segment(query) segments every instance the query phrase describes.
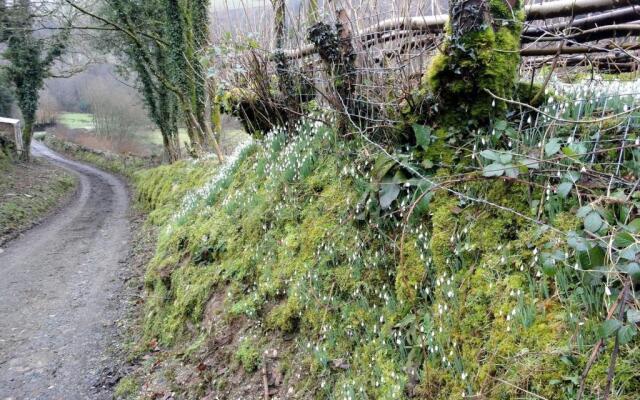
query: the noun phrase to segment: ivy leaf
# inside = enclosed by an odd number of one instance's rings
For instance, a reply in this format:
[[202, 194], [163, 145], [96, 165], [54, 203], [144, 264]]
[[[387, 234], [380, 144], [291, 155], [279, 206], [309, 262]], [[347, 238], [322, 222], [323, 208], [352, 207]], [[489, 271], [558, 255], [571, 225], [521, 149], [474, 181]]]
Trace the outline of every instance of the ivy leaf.
[[539, 163], [537, 160], [530, 158], [524, 158], [521, 160], [521, 164], [525, 167], [529, 169], [538, 169], [540, 168]]
[[640, 218], [636, 218], [627, 225], [628, 230], [633, 233], [637, 233], [640, 232]]
[[630, 342], [636, 334], [636, 330], [634, 326], [628, 325], [624, 325], [618, 332], [618, 339], [620, 344], [623, 345]]
[[638, 252], [638, 246], [633, 244], [625, 248], [619, 253], [620, 257], [626, 260], [632, 261], [636, 259], [636, 255]]
[[592, 207], [587, 205], [588, 206], [583, 206], [579, 208], [576, 214], [577, 217], [580, 218], [584, 218], [592, 211]]
[[635, 262], [631, 262], [622, 268], [622, 271], [626, 273], [635, 281], [640, 280], [640, 266], [639, 264]]
[[505, 166], [500, 163], [496, 162], [484, 167], [483, 172], [483, 176], [487, 177], [491, 177], [495, 176], [498, 177], [503, 175], [505, 171]]
[[621, 248], [626, 248], [630, 246], [635, 243], [635, 241], [632, 235], [626, 232], [619, 232], [615, 237], [613, 242], [616, 247]]
[[557, 190], [558, 194], [560, 194], [562, 198], [566, 198], [570, 192], [573, 186], [574, 185], [570, 182], [563, 182], [558, 186]]
[[418, 124], [413, 124], [412, 126], [414, 133], [416, 137], [416, 143], [424, 149], [426, 150], [429, 145], [430, 145], [432, 129], [431, 127]]
[[638, 310], [627, 310], [626, 314], [627, 316], [627, 321], [632, 324], [635, 324], [640, 323], [640, 311]]
[[385, 183], [381, 185], [380, 196], [380, 205], [382, 209], [387, 209], [391, 204], [398, 196], [400, 192], [400, 186], [394, 183], [388, 184], [390, 183]]
[[603, 223], [602, 219], [598, 213], [596, 212], [590, 212], [586, 217], [584, 221], [584, 226], [587, 231], [594, 233], [596, 232], [602, 227]]
[[612, 336], [616, 331], [622, 327], [622, 323], [619, 320], [615, 319], [610, 319], [603, 322], [600, 327], [599, 330], [600, 337], [604, 339], [605, 338]]
[[586, 251], [589, 249], [587, 240], [586, 239], [580, 236], [579, 236], [576, 232], [572, 231], [567, 233], [567, 244], [571, 247], [578, 251]]
[[499, 159], [500, 163], [505, 164], [507, 164], [511, 162], [513, 157], [511, 153], [502, 153], [499, 155]]
[[545, 145], [545, 153], [547, 156], [551, 156], [559, 152], [561, 147], [560, 142], [559, 144], [559, 139], [555, 138], [550, 140]]
[[507, 164], [503, 167], [506, 169], [504, 169], [506, 176], [510, 177], [511, 178], [517, 178], [519, 174], [519, 171], [517, 167], [512, 164]]
[[499, 154], [492, 150], [484, 150], [480, 152], [480, 154], [481, 156], [489, 160], [491, 160], [495, 161], [499, 160]]
[[576, 141], [568, 145], [574, 155], [580, 155], [580, 156], [584, 155], [587, 151], [587, 149], [584, 143]]

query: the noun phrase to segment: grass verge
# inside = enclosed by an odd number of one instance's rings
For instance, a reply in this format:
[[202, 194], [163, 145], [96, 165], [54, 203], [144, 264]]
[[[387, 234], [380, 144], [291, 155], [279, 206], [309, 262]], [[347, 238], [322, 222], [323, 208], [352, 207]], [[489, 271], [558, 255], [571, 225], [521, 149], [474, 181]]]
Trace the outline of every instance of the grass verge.
[[77, 183], [76, 178], [65, 170], [45, 161], [35, 158], [31, 163], [18, 163], [0, 162], [0, 211], [0, 244], [14, 237], [20, 232], [36, 224], [66, 201], [75, 190]]

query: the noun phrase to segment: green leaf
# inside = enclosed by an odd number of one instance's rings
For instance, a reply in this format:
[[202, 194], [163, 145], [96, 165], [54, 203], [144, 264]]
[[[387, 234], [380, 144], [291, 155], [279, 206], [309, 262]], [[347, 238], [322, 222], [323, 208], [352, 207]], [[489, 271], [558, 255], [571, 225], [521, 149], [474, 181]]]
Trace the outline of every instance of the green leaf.
[[432, 128], [428, 126], [417, 124], [413, 124], [412, 126], [414, 133], [416, 137], [416, 143], [424, 149], [426, 150], [430, 144], [431, 138]]
[[580, 179], [581, 175], [578, 171], [569, 171], [564, 175], [564, 179], [572, 182], [575, 183]]
[[503, 175], [505, 171], [505, 167], [503, 164], [499, 163], [496, 162], [484, 167], [483, 172], [483, 176], [487, 177], [491, 177], [496, 176], [496, 177], [501, 176]]
[[509, 137], [513, 139], [517, 138], [518, 137], [518, 133], [515, 129], [511, 127], [507, 127], [506, 131], [505, 129], [505, 134]]
[[561, 197], [566, 198], [570, 192], [573, 186], [574, 185], [570, 182], [564, 182], [559, 185], [557, 189], [558, 195], [559, 193]]
[[561, 146], [559, 142], [559, 139], [555, 138], [550, 140], [545, 145], [545, 153], [547, 156], [551, 156], [559, 152], [561, 147]]
[[519, 170], [518, 167], [512, 164], [507, 164], [503, 167], [505, 167], [505, 175], [511, 178], [517, 178], [519, 174]]
[[640, 323], [640, 311], [638, 310], [627, 310], [626, 314], [627, 316], [627, 321], [632, 324], [635, 324]]
[[640, 218], [636, 218], [627, 225], [627, 227], [631, 233], [636, 233], [640, 232]]
[[636, 334], [636, 329], [634, 326], [628, 325], [624, 325], [618, 332], [618, 339], [620, 344], [623, 345], [630, 342]]
[[553, 259], [552, 258], [548, 258], [543, 261], [542, 266], [542, 270], [545, 275], [550, 276], [554, 276], [557, 272], [557, 268], [555, 263]]
[[494, 127], [496, 130], [497, 131], [504, 131], [507, 127], [507, 122], [503, 120], [499, 120], [495, 123]]
[[529, 169], [539, 169], [540, 167], [539, 163], [537, 160], [530, 158], [523, 158], [521, 161], [521, 165]]
[[633, 281], [640, 281], [640, 266], [637, 262], [632, 262], [627, 265], [625, 269], [625, 272], [630, 275]]
[[603, 223], [602, 219], [598, 213], [596, 212], [590, 212], [585, 218], [584, 222], [584, 226], [586, 230], [593, 233], [596, 232], [602, 227]]
[[632, 235], [626, 232], [619, 232], [615, 237], [613, 242], [616, 247], [621, 248], [625, 248], [635, 243], [635, 241]]
[[600, 246], [595, 246], [587, 251], [582, 251], [578, 253], [578, 257], [580, 264], [584, 269], [593, 270], [600, 268], [604, 265], [605, 257], [606, 256], [605, 252]]
[[492, 150], [484, 150], [480, 152], [480, 154], [481, 156], [487, 159], [495, 161], [499, 160], [500, 155], [496, 152]]
[[616, 331], [622, 327], [622, 324], [619, 320], [615, 319], [610, 319], [605, 321], [600, 325], [599, 332], [601, 338], [606, 338], [612, 336]]
[[631, 261], [635, 260], [636, 256], [638, 252], [638, 246], [634, 244], [633, 244], [629, 246], [620, 251], [619, 256], [623, 259]]
[[398, 196], [400, 192], [400, 185], [393, 183], [385, 183], [381, 185], [380, 196], [380, 205], [382, 209], [387, 209]]
[[387, 173], [395, 164], [395, 160], [385, 154], [381, 154], [376, 158], [375, 163], [372, 169], [372, 174], [377, 180], [381, 180]]
[[499, 158], [500, 163], [505, 164], [507, 164], [511, 162], [513, 158], [512, 154], [510, 153], [500, 153]]
[[392, 179], [392, 182], [395, 183], [402, 184], [407, 182], [408, 178], [405, 173], [401, 170], [397, 170]]
[[569, 157], [572, 157], [576, 155], [575, 151], [572, 148], [568, 147], [564, 147], [563, 149], [562, 147], [562, 153]]
[[591, 206], [587, 205], [588, 206], [583, 206], [578, 209], [576, 215], [579, 218], [584, 218], [593, 210]]
[[580, 155], [580, 156], [584, 155], [587, 151], [587, 149], [584, 143], [576, 141], [576, 142], [569, 144], [569, 149], [570, 148], [573, 155]]
[[574, 231], [570, 231], [567, 235], [567, 244], [571, 247], [578, 251], [585, 251], [589, 250], [588, 241], [587, 243], [586, 239], [580, 236], [575, 232]]

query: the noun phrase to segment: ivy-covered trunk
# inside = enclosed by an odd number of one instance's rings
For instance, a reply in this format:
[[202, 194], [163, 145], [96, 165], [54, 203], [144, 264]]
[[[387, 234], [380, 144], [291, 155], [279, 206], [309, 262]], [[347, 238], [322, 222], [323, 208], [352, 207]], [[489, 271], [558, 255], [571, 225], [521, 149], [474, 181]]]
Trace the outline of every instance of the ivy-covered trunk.
[[12, 83], [15, 93], [15, 98], [19, 107], [24, 121], [23, 134], [23, 151], [22, 158], [28, 161], [30, 157], [30, 146], [36, 118], [36, 112], [38, 108], [39, 90], [43, 87], [44, 81], [48, 74], [49, 67], [58, 59], [64, 50], [68, 32], [64, 28], [59, 35], [51, 38], [40, 38], [32, 32], [32, 26], [36, 13], [31, 10], [31, 1], [23, 0], [19, 2], [12, 2], [9, 7], [3, 1], [1, 9], [0, 42], [6, 45], [2, 56], [6, 62], [3, 66], [6, 72], [8, 80]]
[[[450, 20], [446, 29], [447, 37], [442, 52], [435, 57], [423, 79], [424, 85], [434, 97], [437, 122], [442, 125], [472, 128], [485, 125], [491, 119], [505, 113], [506, 104], [495, 99], [493, 95], [505, 98], [511, 97], [515, 88], [520, 58], [520, 38], [524, 17], [523, 0], [453, 0], [450, 5]], [[464, 120], [460, 120], [460, 115], [469, 116]]]
[[335, 29], [323, 22], [318, 22], [308, 30], [308, 40], [313, 43], [320, 57], [324, 63], [326, 72], [336, 93], [330, 100], [334, 109], [339, 113], [338, 124], [338, 131], [344, 136], [348, 135], [348, 126], [355, 109], [354, 96], [357, 76], [355, 67], [356, 55], [352, 41], [352, 35], [349, 25], [349, 20], [345, 10], [337, 10]]

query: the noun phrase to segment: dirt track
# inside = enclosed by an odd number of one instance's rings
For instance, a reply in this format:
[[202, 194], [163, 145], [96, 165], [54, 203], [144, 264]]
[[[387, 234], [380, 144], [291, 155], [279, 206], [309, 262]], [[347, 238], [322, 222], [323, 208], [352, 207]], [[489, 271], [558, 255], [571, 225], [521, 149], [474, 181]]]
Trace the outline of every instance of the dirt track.
[[33, 143], [33, 155], [44, 157], [79, 176], [79, 191], [66, 208], [12, 242], [7, 243], [0, 254], [0, 399], [102, 399], [111, 397], [109, 390], [100, 388], [103, 369], [112, 363], [107, 354], [116, 334], [115, 322], [123, 313], [122, 300], [123, 282], [119, 275], [125, 266], [129, 245], [128, 194], [122, 180], [95, 168], [66, 159], [52, 152], [40, 143]]

